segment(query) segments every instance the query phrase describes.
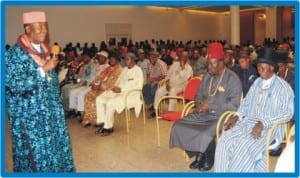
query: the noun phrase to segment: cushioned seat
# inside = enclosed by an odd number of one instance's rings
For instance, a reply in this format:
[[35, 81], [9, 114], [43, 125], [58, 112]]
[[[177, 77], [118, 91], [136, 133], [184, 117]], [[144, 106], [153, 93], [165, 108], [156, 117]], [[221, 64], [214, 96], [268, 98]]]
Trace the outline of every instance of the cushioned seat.
[[[201, 79], [198, 77], [192, 77], [187, 83], [185, 87], [185, 89], [182, 96], [163, 96], [158, 102], [155, 113], [156, 113], [157, 130], [158, 142], [158, 146], [160, 146], [159, 120], [177, 121], [183, 117], [187, 114], [185, 111], [189, 104], [193, 103], [197, 92], [199, 87], [201, 83]], [[173, 111], [163, 112], [162, 110], [161, 103], [162, 105], [166, 99], [175, 99], [183, 102], [183, 109], [182, 107], [180, 111]]]

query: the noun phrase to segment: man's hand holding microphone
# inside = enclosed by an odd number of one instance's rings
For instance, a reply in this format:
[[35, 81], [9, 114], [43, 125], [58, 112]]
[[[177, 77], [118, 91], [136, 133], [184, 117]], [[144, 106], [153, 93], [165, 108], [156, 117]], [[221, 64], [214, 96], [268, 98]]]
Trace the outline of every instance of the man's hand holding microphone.
[[58, 56], [60, 52], [60, 50], [58, 46], [54, 46], [53, 48], [52, 46], [51, 53], [51, 59], [46, 60], [46, 62], [42, 67], [43, 70], [46, 74], [49, 71], [53, 70], [57, 65], [59, 61], [58, 58]]

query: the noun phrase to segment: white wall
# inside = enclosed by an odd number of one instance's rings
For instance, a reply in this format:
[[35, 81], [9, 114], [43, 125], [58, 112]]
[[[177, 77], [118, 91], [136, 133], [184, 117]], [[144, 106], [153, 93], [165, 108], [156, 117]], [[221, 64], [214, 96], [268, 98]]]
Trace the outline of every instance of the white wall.
[[24, 12], [37, 10], [46, 12], [46, 16], [49, 24], [50, 38], [52, 44], [57, 41], [62, 46], [69, 42], [78, 42], [82, 43], [86, 42], [90, 43], [95, 42], [97, 47], [103, 41], [107, 41], [105, 33], [105, 23], [115, 23], [132, 24], [132, 40], [135, 41], [157, 39], [165, 40], [170, 39], [186, 41], [189, 40], [215, 40], [224, 39], [228, 41], [229, 34], [228, 21], [228, 17], [218, 14], [212, 14], [189, 11], [180, 11], [177, 9], [170, 9], [153, 7], [133, 6], [10, 6], [6, 8], [6, 44], [14, 44], [18, 36], [23, 33], [22, 14]]

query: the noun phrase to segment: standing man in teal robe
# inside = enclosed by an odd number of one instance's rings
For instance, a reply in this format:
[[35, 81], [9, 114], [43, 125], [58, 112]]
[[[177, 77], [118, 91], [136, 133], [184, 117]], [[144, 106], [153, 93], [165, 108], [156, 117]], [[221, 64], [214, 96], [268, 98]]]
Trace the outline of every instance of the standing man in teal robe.
[[25, 31], [18, 39], [17, 43], [6, 53], [6, 70], [5, 81], [6, 103], [8, 111], [12, 141], [13, 169], [14, 172], [71, 172], [75, 171], [69, 134], [65, 119], [61, 101], [57, 76], [54, 69], [58, 62], [56, 56], [50, 58], [50, 51], [47, 43], [48, 31], [46, 19], [44, 12], [28, 12], [23, 14], [23, 20]]

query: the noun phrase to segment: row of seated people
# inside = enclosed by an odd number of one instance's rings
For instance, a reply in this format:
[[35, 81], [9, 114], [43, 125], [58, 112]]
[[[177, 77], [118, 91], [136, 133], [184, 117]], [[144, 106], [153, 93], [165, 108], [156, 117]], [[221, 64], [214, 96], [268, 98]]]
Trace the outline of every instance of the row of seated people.
[[[178, 63], [175, 63], [168, 71], [165, 63], [160, 60], [158, 54], [155, 52], [150, 53], [149, 60], [145, 58], [145, 53], [143, 49], [138, 50], [138, 54], [139, 58], [137, 64], [142, 68], [145, 84], [143, 90], [145, 101], [148, 106], [155, 106], [160, 97], [166, 94], [171, 94], [178, 93], [184, 89], [184, 85], [180, 85], [187, 81], [187, 79], [191, 77], [193, 72], [197, 76], [207, 70], [206, 61], [205, 57], [207, 56], [207, 49], [205, 46], [201, 48], [201, 55], [199, 55], [199, 49], [195, 49], [192, 58], [188, 60], [188, 55], [186, 51], [182, 52]], [[83, 76], [84, 84], [91, 83], [91, 80], [95, 77], [96, 71], [101, 71], [108, 66], [106, 59], [108, 54], [102, 55], [101, 52], [96, 56], [96, 66], [95, 64], [89, 57], [85, 55], [76, 60], [72, 63], [75, 67], [71, 68], [68, 73], [68, 77], [65, 78], [74, 80], [70, 76], [74, 76], [76, 69], [78, 74], [77, 76], [78, 80], [84, 74], [89, 74], [89, 79], [85, 80]], [[240, 65], [238, 66], [226, 61], [231, 61], [232, 56], [228, 55], [229, 57], [225, 55], [224, 60], [227, 66], [238, 74], [243, 84], [243, 92], [245, 97], [247, 91], [257, 76], [256, 70], [250, 63], [249, 57], [246, 52], [244, 53], [241, 52], [238, 58]], [[83, 102], [85, 94], [90, 90], [90, 87], [85, 87], [86, 90], [84, 90], [78, 93], [81, 89], [75, 90], [71, 93], [70, 90], [82, 85], [82, 82], [72, 83], [72, 82], [62, 88], [63, 98], [65, 110], [68, 110], [68, 108], [75, 109], [79, 111], [84, 111]], [[157, 86], [157, 82], [166, 77], [166, 84], [156, 92]], [[169, 111], [172, 111], [174, 107], [174, 103], [172, 100], [169, 106]], [[231, 50], [225, 50], [225, 54], [226, 54], [231, 54]], [[76, 100], [80, 100], [77, 103], [83, 103], [76, 107]], [[93, 68], [97, 70], [92, 70], [87, 68]], [[179, 66], [183, 66], [181, 71]], [[68, 97], [70, 92], [72, 97]], [[286, 66], [282, 69], [286, 70]], [[152, 118], [154, 114], [152, 111]], [[72, 107], [68, 106], [69, 103]], [[282, 63], [286, 65], [286, 62]], [[80, 62], [83, 65], [79, 65]], [[293, 76], [292, 74], [287, 76]], [[65, 84], [65, 81], [61, 82]]]
[[[71, 41], [63, 48], [60, 47], [65, 54], [69, 56], [76, 56], [88, 53], [91, 53], [95, 55], [98, 51], [103, 51], [101, 50], [109, 51], [113, 48], [124, 47], [128, 48], [131, 52], [141, 48], [147, 51], [151, 51], [151, 48], [156, 48], [159, 53], [161, 50], [165, 49], [169, 50], [173, 50], [177, 48], [181, 48], [187, 51], [189, 51], [194, 48], [201, 48], [201, 46], [206, 46], [211, 43], [215, 42], [219, 42], [223, 44], [225, 49], [228, 45], [226, 40], [189, 40], [184, 43], [183, 41], [167, 40], [158, 40], [152, 39], [151, 41], [145, 40], [138, 41], [134, 42], [132, 40], [126, 41], [128, 40], [123, 40], [119, 42], [116, 41], [116, 39], [111, 39], [107, 42], [101, 41], [98, 48], [95, 43], [91, 43], [90, 47], [86, 41], [82, 46], [78, 41], [75, 46]], [[280, 46], [285, 47], [291, 48], [293, 51], [294, 45], [294, 37], [287, 37], [282, 39], [282, 43], [275, 39], [265, 38], [263, 45], [255, 45], [248, 41], [241, 46], [246, 46], [251, 48], [251, 53], [254, 52], [251, 57], [255, 56], [258, 51], [264, 46], [267, 46], [277, 48]], [[239, 48], [238, 44], [229, 46], [234, 50]], [[58, 46], [57, 41], [53, 45]], [[6, 46], [9, 47], [9, 45]]]
[[[92, 89], [97, 87], [92, 87], [94, 82], [96, 76], [100, 74], [108, 65], [106, 61], [108, 54], [104, 51], [97, 53], [97, 54], [94, 60], [90, 60], [90, 58], [87, 54], [79, 57], [75, 60], [69, 63], [69, 68], [67, 62], [62, 62], [62, 66], [59, 73], [59, 77], [60, 79], [62, 96], [64, 108], [67, 111], [71, 109], [74, 109], [78, 111], [87, 111], [84, 108], [84, 99], [86, 94]], [[159, 54], [154, 51], [150, 52], [150, 59], [145, 59], [145, 53], [142, 48], [138, 53], [139, 59], [137, 65], [142, 69], [143, 73], [143, 77], [145, 82], [145, 86], [149, 85], [156, 86], [156, 82], [166, 77], [172, 86], [176, 84], [176, 85], [181, 84], [189, 78], [192, 77], [193, 72], [191, 67], [188, 63], [187, 52], [183, 52], [183, 56], [168, 69], [167, 70], [166, 64], [159, 59]], [[144, 86], [144, 97], [149, 99], [149, 95]], [[180, 72], [179, 81], [177, 76], [175, 76]], [[180, 90], [184, 90], [184, 85], [182, 85]], [[85, 124], [89, 124], [91, 122], [82, 122]], [[116, 56], [112, 56], [114, 58], [121, 59]], [[168, 91], [163, 91], [164, 93], [158, 95], [162, 95]], [[180, 71], [182, 67], [184, 70]], [[196, 50], [197, 54], [198, 56], [198, 51]]]
[[[256, 65], [259, 76], [251, 85], [248, 92], [241, 102], [242, 84], [236, 74], [225, 65], [223, 46], [217, 43], [209, 45], [207, 61], [209, 75], [205, 75], [198, 90], [195, 101], [195, 111], [174, 123], [171, 131], [170, 142], [170, 148], [179, 147], [186, 151], [189, 157], [196, 157], [189, 167], [192, 169], [197, 169], [206, 171], [211, 169], [215, 161], [215, 166], [214, 170], [217, 172], [265, 172], [266, 170], [265, 148], [267, 133], [273, 124], [279, 121], [288, 121], [293, 117], [294, 109], [294, 93], [292, 87], [284, 79], [276, 75], [278, 68], [278, 61], [283, 55], [277, 53], [274, 49], [268, 48], [263, 49], [254, 63]], [[218, 119], [222, 113], [229, 110], [237, 112], [224, 125], [225, 130], [216, 146], [215, 140], [216, 126]], [[275, 132], [272, 138], [282, 141], [284, 133], [283, 128], [279, 127]], [[287, 63], [286, 58], [283, 63]]]
[[[178, 142], [182, 144], [183, 142], [186, 147], [189, 143], [193, 143], [191, 147], [186, 149], [189, 156], [197, 155], [195, 161], [191, 166], [191, 168], [197, 168], [201, 169], [206, 170], [210, 169], [212, 165], [212, 158], [211, 154], [214, 154], [214, 144], [213, 139], [214, 135], [210, 133], [215, 130], [214, 124], [221, 112], [229, 109], [232, 110], [236, 110], [239, 105], [240, 98], [241, 94], [239, 94], [239, 85], [240, 85], [242, 91], [242, 85], [238, 83], [241, 82], [233, 72], [229, 72], [232, 79], [233, 80], [225, 79], [225, 72], [230, 71], [223, 60], [218, 60], [224, 58], [224, 56], [220, 55], [216, 57], [213, 56], [214, 51], [218, 51], [218, 48], [215, 49], [212, 46], [211, 48], [208, 53], [207, 61], [208, 69], [210, 75], [205, 76], [200, 88], [200, 92], [205, 88], [207, 89], [207, 93], [202, 91], [202, 95], [198, 96], [197, 101], [202, 101], [196, 105], [197, 109], [197, 113], [194, 113], [194, 116], [190, 115], [176, 123], [172, 131], [171, 138], [170, 147], [178, 146]], [[112, 111], [103, 110], [104, 106], [97, 112], [100, 116], [95, 119], [101, 121], [101, 118], [109, 118], [99, 123], [101, 128], [99, 131], [102, 135], [108, 135], [113, 131], [112, 127], [113, 125], [113, 117], [112, 115], [115, 109], [119, 112], [123, 110], [124, 106], [123, 105], [119, 111], [117, 108], [109, 107]], [[272, 68], [268, 70], [274, 71], [275, 67], [274, 61], [270, 63], [267, 58], [265, 61], [259, 62], [258, 66], [259, 72], [261, 69], [260, 75], [262, 79], [265, 70], [270, 73], [263, 65], [259, 63], [265, 63], [270, 64]], [[96, 107], [98, 99], [101, 104], [105, 103], [107, 106], [109, 102], [112, 106], [118, 101], [114, 101], [111, 97], [104, 97], [99, 96], [93, 101], [96, 101]], [[179, 138], [184, 134], [179, 134], [183, 131], [181, 131], [177, 134], [178, 130], [185, 130], [182, 128], [186, 128], [185, 133], [189, 132], [186, 130], [194, 131], [190, 134], [194, 135], [202, 128], [199, 135], [199, 139], [194, 137], [192, 142], [187, 133], [184, 138]], [[177, 68], [184, 66], [189, 65], [186, 61], [183, 54], [183, 56], [177, 63], [173, 63], [178, 65]], [[117, 88], [113, 87], [107, 93], [113, 93], [114, 96], [120, 92], [120, 87]], [[157, 52], [150, 53], [150, 58], [156, 58], [156, 61], [159, 61]], [[207, 112], [211, 114], [207, 119], [211, 124], [211, 125], [207, 123], [206, 119], [203, 119]], [[280, 55], [275, 52], [277, 54], [272, 56], [270, 60], [276, 60]], [[134, 54], [130, 53], [126, 57], [132, 58], [134, 63], [135, 58]], [[270, 124], [266, 121], [268, 123], [258, 122], [259, 127], [262, 129], [262, 125], [269, 126], [263, 124]], [[226, 92], [230, 92], [230, 95], [220, 95], [219, 93]], [[173, 72], [173, 64], [169, 71], [170, 76]], [[199, 119], [196, 118], [201, 118], [200, 126], [196, 124]], [[106, 128], [105, 127], [105, 122], [107, 120], [110, 122]], [[196, 145], [198, 151], [193, 150], [192, 147]], [[158, 81], [164, 78], [154, 77]], [[204, 135], [202, 134], [203, 130], [208, 131]], [[220, 102], [218, 105], [213, 103], [216, 101]], [[191, 72], [189, 74], [185, 80], [191, 76]], [[147, 80], [151, 81], [150, 76], [148, 76]], [[228, 89], [227, 86], [230, 86], [234, 89]], [[232, 100], [237, 103], [232, 104], [231, 101]], [[221, 53], [224, 53], [223, 47], [221, 51]], [[283, 63], [286, 64], [286, 57]], [[230, 97], [225, 100], [224, 99], [224, 97]], [[233, 98], [238, 98], [238, 100], [233, 100]], [[161, 70], [160, 65], [157, 69]], [[143, 85], [143, 77], [142, 78], [141, 82]], [[242, 57], [245, 57], [244, 54], [241, 54]], [[107, 55], [101, 55], [107, 58]], [[213, 61], [209, 59], [218, 59]], [[223, 99], [216, 99], [219, 97], [223, 98]], [[208, 148], [210, 144], [212, 148]], [[178, 77], [178, 75], [173, 74], [173, 75]], [[224, 80], [227, 83], [223, 84]], [[146, 92], [145, 96], [149, 95]], [[222, 108], [219, 104], [222, 103]], [[276, 67], [278, 62], [276, 61]], [[288, 88], [284, 88], [288, 91]], [[199, 114], [204, 116], [198, 116]], [[167, 85], [165, 87], [167, 90]], [[111, 94], [106, 94], [109, 96]], [[208, 129], [206, 127], [209, 125]], [[175, 129], [178, 127], [180, 129]], [[198, 128], [197, 130], [194, 127]], [[190, 67], [186, 67], [187, 69]], [[218, 72], [222, 71], [222, 73]], [[143, 86], [145, 87], [147, 84]], [[119, 101], [123, 101], [122, 99]], [[258, 115], [261, 113], [257, 113]], [[185, 126], [189, 125], [189, 127]], [[210, 80], [208, 78], [209, 76]]]
[[[241, 52], [234, 54], [233, 50], [229, 48], [224, 48], [224, 62], [227, 68], [228, 68], [235, 72], [239, 77], [242, 83], [243, 89], [243, 96], [246, 96], [248, 90], [252, 84], [258, 76], [256, 67], [253, 63], [257, 56], [255, 58], [251, 57], [251, 48], [243, 48], [239, 50]], [[152, 81], [148, 82], [148, 85], [144, 85], [144, 93], [145, 101], [151, 111], [152, 109], [151, 117], [155, 116], [154, 110], [158, 100], [162, 95], [166, 94], [170, 94], [170, 91], [174, 96], [174, 93], [179, 93], [179, 91], [184, 89], [177, 86], [187, 81], [188, 76], [184, 78], [177, 77], [181, 75], [176, 75], [176, 72], [169, 72], [166, 80], [166, 84], [156, 93], [157, 85], [152, 84]], [[187, 66], [191, 66], [193, 72], [192, 76], [196, 77], [201, 76], [207, 72], [207, 47], [203, 45], [200, 49], [194, 48], [192, 55], [188, 55], [188, 51], [183, 51], [179, 59], [184, 61], [187, 58], [188, 63]], [[281, 49], [281, 45], [278, 48], [279, 57], [278, 61], [279, 65], [278, 75], [284, 77], [293, 87], [293, 70], [288, 68], [292, 61], [288, 58], [289, 52], [285, 49]], [[153, 68], [156, 67], [156, 70], [149, 71], [150, 79], [155, 78], [157, 82], [164, 78], [165, 73], [163, 60], [156, 62]], [[172, 101], [170, 106], [169, 104], [169, 111], [173, 111], [174, 106]], [[174, 81], [172, 87], [168, 83], [172, 77]], [[169, 89], [173, 87], [173, 91]], [[176, 68], [175, 65], [171, 67]]]
[[[188, 58], [190, 59], [190, 63], [194, 71], [194, 75], [197, 76], [201, 73], [205, 73], [206, 69], [205, 65], [206, 61], [205, 58], [207, 54], [207, 45], [210, 43], [206, 43], [199, 45], [190, 45], [193, 43], [188, 43], [184, 45], [177, 45], [174, 49], [170, 47], [170, 44], [162, 42], [157, 49], [159, 53], [160, 59], [167, 64], [167, 67], [171, 67], [169, 66], [172, 65], [173, 61], [178, 59], [182, 55], [183, 51], [188, 51]], [[237, 55], [242, 51], [248, 51], [251, 61], [256, 60], [257, 54], [265, 46], [257, 45], [253, 45], [241, 46], [224, 44], [225, 56], [225, 60], [226, 64], [229, 68], [232, 67], [238, 63], [237, 59]], [[121, 59], [121, 64], [124, 68], [125, 65], [124, 60], [124, 55], [129, 51], [134, 53], [137, 55], [141, 53], [141, 57], [144, 53], [144, 57], [149, 58], [149, 54], [150, 50], [141, 48], [138, 51], [138, 46], [133, 45], [129, 46], [124, 45], [118, 47], [110, 48], [109, 46], [103, 49], [109, 52], [113, 52], [117, 51], [120, 55]], [[292, 43], [282, 42], [284, 43], [279, 43], [275, 45], [276, 49], [280, 50], [289, 51], [289, 57], [293, 59]], [[86, 54], [92, 56], [97, 52], [97, 48], [94, 46], [92, 46], [94, 53], [85, 52], [81, 54]], [[74, 58], [74, 56], [67, 55], [67, 53], [64, 53], [67, 58]], [[57, 44], [51, 47], [61, 48]], [[69, 43], [66, 48], [73, 45]], [[144, 52], [138, 52], [142, 50]], [[80, 43], [79, 47], [80, 49]]]
[[[97, 63], [95, 64], [93, 60], [87, 63], [82, 62], [82, 66], [77, 69], [78, 71], [74, 81], [74, 76], [70, 77], [68, 74], [73, 75], [68, 72], [67, 77], [61, 82], [61, 93], [65, 110], [69, 110], [73, 109], [77, 111], [84, 111], [82, 123], [86, 126], [92, 123], [100, 127], [98, 132], [102, 135], [109, 135], [113, 130], [113, 125], [114, 119], [113, 115], [115, 111], [120, 112], [125, 108], [124, 98], [129, 91], [135, 89], [142, 89], [143, 83], [143, 76], [142, 71], [135, 63], [136, 55], [130, 52], [126, 54], [125, 59], [126, 67], [122, 68], [118, 57], [113, 54], [110, 57], [109, 64], [107, 63], [108, 53], [104, 51], [102, 51], [96, 54]], [[136, 107], [136, 111], [140, 111], [138, 107], [134, 106], [140, 96], [133, 93], [130, 97], [130, 104], [134, 107]], [[89, 56], [83, 56], [83, 59], [89, 60]]]
[[[70, 69], [62, 67], [60, 74], [67, 76], [63, 79], [61, 77], [61, 90], [64, 108], [66, 111], [74, 109], [74, 110], [82, 112], [84, 111], [83, 120], [83, 125], [89, 125], [92, 123], [96, 125], [102, 124], [102, 122], [97, 122], [96, 116], [95, 112], [89, 111], [94, 109], [95, 101], [92, 100], [100, 95], [103, 91], [111, 87], [103, 87], [95, 84], [99, 83], [99, 79], [103, 84], [103, 79], [101, 79], [102, 72], [107, 66], [106, 59], [109, 55], [103, 51], [98, 53], [95, 58], [97, 62], [91, 61], [89, 56], [85, 55], [81, 56], [71, 63]], [[147, 61], [149, 62], [146, 66], [146, 71], [152, 71], [145, 75], [145, 70], [143, 70], [144, 74], [143, 79], [149, 78], [148, 79], [145, 85], [146, 87], [151, 81], [159, 80], [165, 78], [165, 73], [167, 73], [167, 69], [166, 65], [158, 58], [158, 53], [154, 51], [150, 52], [150, 59], [143, 59], [144, 51], [139, 49], [139, 58], [138, 65], [141, 69], [145, 69], [142, 62]], [[173, 64], [168, 71], [167, 78], [171, 78], [171, 85], [175, 84], [178, 72], [180, 72], [181, 77], [180, 82], [181, 83], [191, 77], [193, 73], [191, 67], [187, 62], [187, 54], [185, 51], [182, 56], [186, 56]], [[106, 82], [110, 81], [112, 85], [115, 83], [107, 78], [104, 78]], [[116, 56], [112, 55], [110, 58], [117, 59], [121, 59]], [[160, 76], [157, 77], [151, 75], [156, 72]], [[180, 90], [184, 90], [184, 85], [182, 85]], [[144, 92], [146, 97], [148, 96], [147, 92]], [[158, 65], [156, 64], [161, 64], [163, 68]], [[181, 71], [182, 67], [184, 69], [182, 73]], [[164, 69], [162, 75], [161, 69]], [[99, 76], [96, 77], [97, 72]], [[111, 66], [112, 64], [111, 60], [110, 62]], [[161, 75], [163, 78], [159, 78]], [[91, 105], [87, 103], [93, 103]]]

